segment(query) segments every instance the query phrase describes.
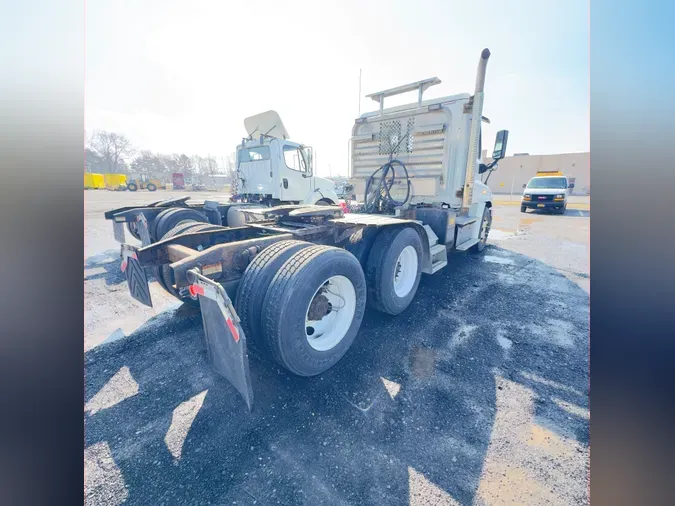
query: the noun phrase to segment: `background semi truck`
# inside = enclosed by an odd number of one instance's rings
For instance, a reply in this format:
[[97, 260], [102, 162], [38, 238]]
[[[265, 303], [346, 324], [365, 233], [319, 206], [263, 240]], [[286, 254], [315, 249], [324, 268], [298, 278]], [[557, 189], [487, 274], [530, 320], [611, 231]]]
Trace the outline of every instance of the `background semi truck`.
[[329, 180], [315, 175], [314, 153], [312, 148], [289, 140], [289, 135], [278, 113], [272, 110], [246, 118], [244, 124], [248, 135], [237, 148], [237, 159], [236, 164], [239, 192], [231, 200], [243, 202], [254, 202], [270, 206], [284, 204], [315, 204], [326, 205], [337, 204], [339, 199], [335, 191], [335, 184]]
[[[313, 376], [323, 372], [340, 361], [356, 337], [367, 305], [375, 310], [395, 316], [406, 310], [417, 292], [422, 274], [432, 275], [447, 265], [452, 251], [481, 252], [485, 247], [492, 221], [492, 194], [478, 174], [493, 169], [506, 152], [507, 131], [498, 131], [491, 165], [479, 165], [484, 84], [490, 52], [485, 48], [480, 57], [474, 92], [423, 101], [423, 92], [441, 81], [435, 77], [370, 95], [380, 104], [379, 112], [364, 114], [356, 120], [351, 137], [352, 172], [350, 182], [359, 201], [358, 211], [345, 214], [341, 206], [298, 204], [269, 207], [210, 201], [190, 206], [185, 199], [160, 202], [146, 208], [125, 208], [107, 213], [118, 239], [124, 236], [123, 224], [133, 222], [144, 246], [121, 244], [122, 265], [132, 297], [146, 305], [152, 305], [147, 275], [150, 271], [168, 292], [200, 307], [209, 356], [214, 369], [233, 384], [251, 409], [253, 398], [247, 352], [249, 345], [299, 376]], [[269, 146], [269, 161], [248, 156], [246, 163], [281, 160], [289, 143], [283, 129], [268, 129], [256, 142], [242, 142], [241, 150]], [[418, 100], [412, 104], [384, 109], [384, 98], [416, 90]], [[294, 155], [310, 169], [311, 151], [297, 144]], [[274, 182], [258, 183], [269, 188], [258, 195], [275, 195]], [[250, 171], [243, 179], [251, 185]]]

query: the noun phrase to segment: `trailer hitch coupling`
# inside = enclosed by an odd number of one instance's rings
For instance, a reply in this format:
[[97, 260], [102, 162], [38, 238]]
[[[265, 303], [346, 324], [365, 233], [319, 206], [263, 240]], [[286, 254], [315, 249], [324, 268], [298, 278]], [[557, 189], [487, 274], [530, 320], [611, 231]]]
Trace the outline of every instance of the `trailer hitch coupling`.
[[187, 279], [191, 284], [189, 288], [190, 296], [199, 299], [209, 359], [214, 370], [230, 382], [243, 397], [249, 410], [252, 410], [253, 396], [248, 357], [246, 338], [238, 316], [227, 293], [221, 285], [202, 275], [199, 270], [195, 268], [187, 271]]

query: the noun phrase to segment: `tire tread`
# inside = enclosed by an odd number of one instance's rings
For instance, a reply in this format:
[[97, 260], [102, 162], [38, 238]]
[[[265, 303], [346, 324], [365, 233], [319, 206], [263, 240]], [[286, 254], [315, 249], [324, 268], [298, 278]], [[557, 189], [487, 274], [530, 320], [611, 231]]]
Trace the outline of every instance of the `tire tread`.
[[250, 342], [264, 342], [263, 335], [255, 335], [264, 333], [262, 322], [258, 326], [253, 320], [261, 320], [262, 307], [251, 306], [257, 292], [264, 289], [263, 300], [274, 276], [271, 276], [266, 284], [264, 278], [270, 274], [269, 269], [275, 266], [280, 260], [283, 262], [294, 253], [300, 249], [311, 246], [309, 242], [294, 240], [283, 240], [269, 246], [253, 258], [252, 262], [248, 265], [240, 282], [235, 300], [235, 308], [241, 320], [242, 327]]
[[[281, 321], [283, 304], [270, 304], [271, 301], [281, 301], [284, 294], [293, 287], [302, 271], [313, 261], [326, 252], [332, 250], [345, 251], [340, 248], [322, 245], [314, 245], [296, 252], [284, 263], [273, 280], [266, 296], [263, 311], [263, 333], [272, 357], [275, 361], [295, 374], [302, 376], [309, 376], [314, 374], [293, 366], [284, 356], [280, 341], [281, 337], [280, 333], [283, 326]], [[355, 263], [359, 263], [354, 257]]]

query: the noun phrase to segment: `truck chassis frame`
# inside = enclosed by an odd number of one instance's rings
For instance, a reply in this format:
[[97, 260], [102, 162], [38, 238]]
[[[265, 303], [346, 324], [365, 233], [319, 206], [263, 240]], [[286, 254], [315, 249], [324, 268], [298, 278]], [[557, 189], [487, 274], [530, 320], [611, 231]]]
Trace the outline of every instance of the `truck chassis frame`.
[[[360, 243], [368, 230], [374, 238], [384, 229], [395, 227], [411, 228], [420, 236], [422, 256], [419, 260], [421, 273], [431, 274], [447, 264], [447, 249], [452, 247], [455, 238], [447, 236], [447, 244], [436, 244], [438, 236], [429, 225], [415, 218], [415, 209], [411, 209], [408, 217], [371, 214], [345, 214], [339, 206], [286, 205], [268, 209], [251, 211], [252, 220], [245, 225], [236, 227], [216, 226], [211, 229], [185, 233], [150, 243], [147, 216], [160, 212], [163, 207], [124, 208], [110, 214], [116, 230], [125, 222], [133, 220], [141, 237], [145, 238], [141, 247], [123, 243], [121, 247], [122, 269], [125, 274], [131, 296], [144, 305], [153, 306], [146, 269], [155, 270], [168, 266], [172, 272], [173, 287], [181, 296], [199, 301], [210, 362], [216, 372], [232, 383], [252, 409], [253, 396], [248, 364], [247, 337], [232, 301], [236, 298], [241, 280], [253, 259], [264, 250], [278, 242], [292, 240], [344, 249], [354, 254], [365, 272], [364, 260], [369, 253], [370, 244], [358, 252]], [[454, 220], [454, 214], [449, 210], [443, 210], [444, 214]], [[439, 221], [433, 225], [439, 232]], [[117, 220], [118, 216], [124, 217], [125, 221]]]

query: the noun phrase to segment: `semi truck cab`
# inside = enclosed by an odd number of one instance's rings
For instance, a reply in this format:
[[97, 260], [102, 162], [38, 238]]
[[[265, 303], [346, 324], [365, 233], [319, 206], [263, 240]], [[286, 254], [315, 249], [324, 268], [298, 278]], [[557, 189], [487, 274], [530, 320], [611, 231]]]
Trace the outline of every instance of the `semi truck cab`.
[[564, 214], [566, 209], [569, 192], [574, 186], [562, 172], [558, 171], [540, 171], [525, 185], [523, 195], [521, 201], [521, 212], [526, 213], [528, 209], [538, 209], [551, 210], [559, 214]]
[[268, 205], [278, 205], [283, 203], [328, 204], [338, 204], [338, 198], [335, 192], [335, 184], [331, 181], [314, 175], [314, 154], [311, 147], [291, 141], [278, 113], [274, 111], [269, 111], [247, 118], [244, 122], [248, 135], [237, 148], [237, 173], [240, 191], [233, 199], [245, 202], [257, 202]]

